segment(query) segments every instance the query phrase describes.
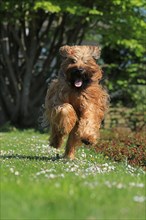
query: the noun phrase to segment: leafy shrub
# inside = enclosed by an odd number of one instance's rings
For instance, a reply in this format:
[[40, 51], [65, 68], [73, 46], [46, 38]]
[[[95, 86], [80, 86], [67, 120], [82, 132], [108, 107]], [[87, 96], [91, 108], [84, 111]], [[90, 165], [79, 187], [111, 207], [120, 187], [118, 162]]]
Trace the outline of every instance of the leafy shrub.
[[133, 166], [140, 166], [144, 168], [146, 171], [146, 150], [145, 145], [146, 147], [146, 141], [144, 132], [127, 132], [127, 130], [121, 129], [113, 129], [112, 134], [111, 132], [104, 134], [103, 135], [103, 140], [102, 137], [99, 143], [96, 147], [96, 151], [103, 154], [110, 159], [117, 161], [123, 161]]

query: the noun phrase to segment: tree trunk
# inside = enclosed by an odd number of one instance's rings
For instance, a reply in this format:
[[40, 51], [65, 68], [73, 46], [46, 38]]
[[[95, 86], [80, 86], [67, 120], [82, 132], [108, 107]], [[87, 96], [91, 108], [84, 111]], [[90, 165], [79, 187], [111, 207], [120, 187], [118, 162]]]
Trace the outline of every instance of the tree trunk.
[[0, 113], [1, 117], [0, 122], [0, 126], [8, 121], [12, 123], [16, 126], [27, 127], [36, 126], [40, 108], [43, 103], [47, 87], [47, 79], [50, 78], [58, 73], [59, 65], [58, 51], [60, 46], [67, 44], [81, 43], [86, 29], [86, 23], [84, 17], [81, 16], [80, 23], [77, 23], [78, 18], [71, 22], [75, 22], [70, 25], [70, 14], [62, 13], [58, 19], [57, 14], [53, 13], [47, 14], [41, 10], [36, 12], [31, 13], [31, 18], [28, 20], [24, 19], [26, 18], [24, 11], [20, 20], [17, 20], [15, 24], [11, 24], [9, 21], [5, 22], [1, 22], [0, 26], [1, 30], [0, 53], [0, 68], [1, 72], [0, 79]]

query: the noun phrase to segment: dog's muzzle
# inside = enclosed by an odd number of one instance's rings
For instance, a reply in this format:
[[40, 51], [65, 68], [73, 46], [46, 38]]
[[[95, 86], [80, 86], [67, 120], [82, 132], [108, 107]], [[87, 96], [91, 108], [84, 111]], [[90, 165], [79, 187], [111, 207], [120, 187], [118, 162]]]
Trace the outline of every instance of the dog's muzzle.
[[77, 88], [81, 88], [82, 87], [84, 82], [83, 77], [84, 69], [80, 68], [75, 68], [77, 69], [73, 69], [71, 72], [71, 84], [75, 87]]
[[85, 72], [87, 71], [83, 68], [71, 68], [73, 69], [69, 69], [66, 74], [66, 80], [70, 86], [71, 85], [73, 88], [78, 89], [84, 89], [92, 82], [91, 78], [90, 78], [88, 73]]

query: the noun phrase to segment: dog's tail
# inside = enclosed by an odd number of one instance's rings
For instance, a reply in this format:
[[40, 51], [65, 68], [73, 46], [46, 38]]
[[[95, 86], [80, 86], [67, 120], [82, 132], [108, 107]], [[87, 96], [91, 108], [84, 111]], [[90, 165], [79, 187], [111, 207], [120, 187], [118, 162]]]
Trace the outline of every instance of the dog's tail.
[[43, 104], [40, 109], [40, 111], [38, 119], [38, 124], [40, 129], [44, 129], [49, 127], [49, 123], [48, 118], [46, 114], [45, 108], [44, 104]]

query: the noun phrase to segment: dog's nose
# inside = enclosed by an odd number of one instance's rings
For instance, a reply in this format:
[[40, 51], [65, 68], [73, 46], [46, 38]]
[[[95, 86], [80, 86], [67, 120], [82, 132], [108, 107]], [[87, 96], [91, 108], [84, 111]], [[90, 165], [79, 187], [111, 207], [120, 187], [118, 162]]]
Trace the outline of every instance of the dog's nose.
[[82, 68], [77, 68], [73, 70], [73, 73], [82, 73], [84, 69]]
[[84, 71], [82, 70], [84, 69], [80, 68], [78, 70], [80, 73]]

